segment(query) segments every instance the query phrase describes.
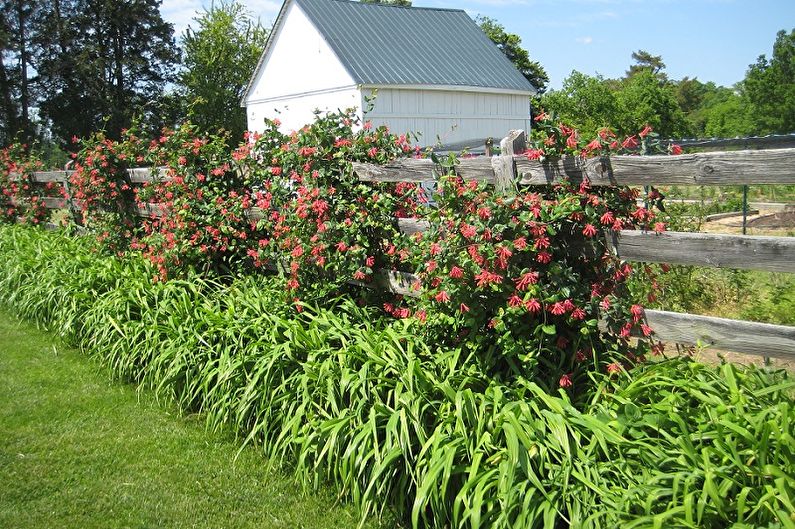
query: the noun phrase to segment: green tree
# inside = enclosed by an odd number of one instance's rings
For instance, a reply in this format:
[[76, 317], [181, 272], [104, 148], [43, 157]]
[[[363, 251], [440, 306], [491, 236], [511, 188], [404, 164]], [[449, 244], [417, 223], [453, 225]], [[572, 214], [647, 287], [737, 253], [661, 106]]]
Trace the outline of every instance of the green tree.
[[53, 0], [40, 24], [37, 68], [43, 95], [39, 104], [43, 117], [49, 120], [54, 133], [66, 142], [72, 135], [85, 136], [103, 127], [110, 137], [118, 137], [124, 127], [128, 127], [136, 114], [153, 114], [167, 83], [173, 79], [173, 68], [179, 57], [173, 36], [173, 27], [162, 19], [159, 10], [161, 0]]
[[641, 70], [623, 81], [623, 85], [616, 95], [618, 103], [619, 113], [615, 124], [621, 132], [628, 134], [638, 131], [647, 124], [651, 125], [658, 134], [665, 138], [682, 137], [691, 133], [684, 114], [679, 106], [673, 86], [666, 82], [660, 82], [659, 73], [651, 70]]
[[196, 19], [197, 29], [188, 28], [182, 38], [184, 50], [184, 69], [179, 76], [180, 85], [185, 92], [192, 108], [191, 120], [205, 130], [213, 132], [223, 129], [229, 131], [234, 139], [240, 139], [247, 127], [245, 110], [240, 107], [240, 100], [264, 48], [269, 32], [257, 21], [253, 20], [243, 6], [235, 0], [213, 5]]
[[539, 62], [531, 60], [528, 51], [521, 47], [521, 38], [515, 34], [508, 33], [503, 26], [493, 19], [488, 17], [478, 17], [476, 21], [484, 32], [498, 47], [540, 94], [545, 91], [549, 80], [547, 73]]
[[649, 72], [654, 76], [663, 81], [667, 80], [667, 76], [664, 72], [665, 66], [661, 56], [656, 56], [644, 50], [639, 50], [631, 54], [632, 58], [635, 62], [626, 73], [626, 77], [631, 77], [641, 72]]
[[757, 133], [762, 134], [795, 132], [795, 29], [788, 33], [782, 30], [777, 33], [772, 56], [768, 61], [765, 55], [760, 56], [755, 64], [750, 65], [742, 85], [743, 92], [751, 106]]
[[619, 106], [616, 94], [610, 87], [606, 80], [598, 76], [590, 76], [574, 70], [564, 81], [561, 89], [550, 91], [543, 95], [540, 102], [540, 107], [547, 111], [557, 114], [561, 120], [577, 128], [582, 133], [588, 136], [593, 136], [597, 130], [605, 126], [616, 127], [619, 121]]

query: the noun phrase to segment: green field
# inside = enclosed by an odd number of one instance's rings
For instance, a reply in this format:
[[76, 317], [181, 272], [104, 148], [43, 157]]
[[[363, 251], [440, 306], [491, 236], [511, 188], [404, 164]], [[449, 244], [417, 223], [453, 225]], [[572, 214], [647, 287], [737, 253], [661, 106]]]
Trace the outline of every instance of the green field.
[[156, 402], [146, 390], [137, 393], [132, 386], [112, 382], [107, 370], [27, 324], [0, 311], [0, 523], [2, 528], [249, 528], [334, 528], [355, 527], [359, 519], [354, 508], [337, 506], [331, 493], [303, 494], [293, 479], [267, 467], [261, 455], [253, 449], [242, 449], [230, 435], [207, 433], [203, 418], [179, 415], [173, 406]]

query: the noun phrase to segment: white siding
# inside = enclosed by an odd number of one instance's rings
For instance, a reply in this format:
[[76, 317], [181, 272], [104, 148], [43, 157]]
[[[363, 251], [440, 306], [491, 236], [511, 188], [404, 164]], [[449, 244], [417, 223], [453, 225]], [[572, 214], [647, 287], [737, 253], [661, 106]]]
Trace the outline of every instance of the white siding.
[[249, 130], [262, 131], [264, 117], [278, 117], [282, 122], [284, 131], [296, 130], [313, 120], [313, 112], [316, 108], [324, 111], [361, 105], [361, 98], [353, 80], [348, 72], [305, 14], [295, 3], [290, 3], [284, 17], [284, 21], [276, 34], [245, 102], [248, 115]]
[[379, 88], [373, 108], [365, 116], [376, 125], [386, 124], [395, 133], [412, 132], [421, 133], [420, 145], [434, 145], [439, 138], [443, 144], [473, 140], [480, 141], [492, 136], [497, 141], [513, 129], [530, 130], [529, 108], [529, 97], [524, 95], [448, 90], [435, 90]]
[[344, 110], [353, 107], [357, 108], [357, 115], [361, 116], [361, 95], [359, 89], [355, 88], [346, 88], [335, 91], [281, 98], [249, 104], [247, 108], [248, 124], [249, 130], [262, 132], [265, 118], [278, 118], [282, 123], [280, 130], [287, 132], [298, 130], [305, 125], [314, 121], [314, 113], [317, 108], [323, 111], [334, 111], [338, 109]]

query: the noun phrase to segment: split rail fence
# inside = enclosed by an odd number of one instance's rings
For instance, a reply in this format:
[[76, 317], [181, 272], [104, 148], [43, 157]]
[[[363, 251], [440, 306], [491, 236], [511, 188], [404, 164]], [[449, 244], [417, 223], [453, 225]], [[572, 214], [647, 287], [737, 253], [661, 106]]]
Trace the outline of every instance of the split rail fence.
[[[523, 132], [514, 131], [501, 142], [501, 156], [461, 159], [454, 171], [464, 179], [483, 181], [493, 184], [496, 192], [510, 193], [519, 185], [550, 185], [565, 178], [575, 182], [587, 178], [593, 186], [737, 185], [795, 184], [795, 148], [725, 152], [708, 152], [670, 156], [616, 156], [585, 159], [570, 157], [555, 161], [539, 162], [518, 154], [525, 150], [526, 142]], [[605, 231], [608, 247], [621, 259], [632, 262], [648, 262], [795, 273], [795, 237], [728, 235], [683, 232]], [[701, 344], [722, 350], [762, 356], [795, 359], [795, 327], [648, 309], [645, 316], [656, 337], [662, 341], [693, 345]], [[401, 159], [384, 166], [355, 163], [354, 169], [360, 181], [433, 183], [441, 169], [431, 159]], [[79, 210], [77, 202], [69, 197], [68, 179], [71, 171], [34, 172], [34, 182], [56, 182], [63, 185], [66, 197], [44, 197], [47, 208]], [[410, 287], [416, 277], [406, 272], [381, 271], [373, 286], [408, 296], [417, 295]], [[127, 171], [132, 184], [167, 180], [167, 172], [161, 168], [135, 168]], [[400, 230], [408, 234], [427, 229], [427, 222], [415, 219], [399, 219]], [[166, 212], [157, 203], [138, 209], [141, 216], [163, 216]], [[261, 218], [262, 213], [254, 208], [247, 213], [252, 221]]]

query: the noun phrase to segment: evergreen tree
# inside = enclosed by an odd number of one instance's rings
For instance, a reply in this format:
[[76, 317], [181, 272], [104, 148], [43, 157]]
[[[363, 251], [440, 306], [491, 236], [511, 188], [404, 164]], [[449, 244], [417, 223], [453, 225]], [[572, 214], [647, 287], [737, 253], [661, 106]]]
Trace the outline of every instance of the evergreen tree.
[[41, 20], [40, 61], [38, 68], [46, 97], [41, 102], [42, 115], [49, 119], [56, 134], [63, 139], [76, 135], [84, 136], [103, 127], [110, 137], [117, 137], [123, 128], [129, 126], [134, 115], [150, 113], [162, 96], [166, 83], [173, 78], [173, 67], [179, 58], [173, 35], [173, 27], [162, 19], [159, 10], [160, 0], [50, 0], [46, 16]]

